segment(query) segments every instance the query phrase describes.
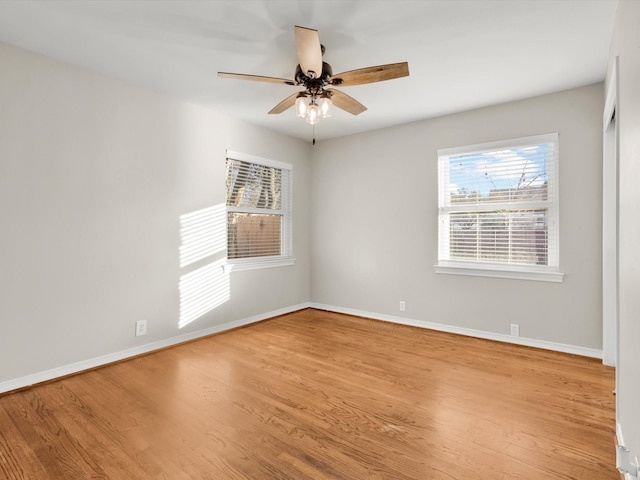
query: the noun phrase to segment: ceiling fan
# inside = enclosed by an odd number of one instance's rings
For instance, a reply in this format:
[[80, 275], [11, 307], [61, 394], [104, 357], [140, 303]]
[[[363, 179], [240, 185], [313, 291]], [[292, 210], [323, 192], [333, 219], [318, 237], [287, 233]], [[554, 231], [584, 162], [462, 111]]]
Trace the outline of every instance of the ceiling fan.
[[404, 62], [368, 67], [349, 71], [334, 75], [331, 66], [321, 59], [326, 49], [320, 43], [318, 31], [309, 28], [294, 26], [298, 63], [293, 80], [263, 76], [223, 72], [218, 72], [219, 77], [301, 86], [305, 89], [293, 94], [283, 100], [267, 113], [272, 114], [279, 114], [295, 105], [297, 116], [305, 118], [308, 124], [316, 125], [320, 118], [330, 116], [330, 110], [332, 105], [354, 115], [364, 112], [367, 108], [352, 97], [329, 86], [339, 86], [343, 87], [378, 82], [403, 77], [409, 75], [408, 63]]

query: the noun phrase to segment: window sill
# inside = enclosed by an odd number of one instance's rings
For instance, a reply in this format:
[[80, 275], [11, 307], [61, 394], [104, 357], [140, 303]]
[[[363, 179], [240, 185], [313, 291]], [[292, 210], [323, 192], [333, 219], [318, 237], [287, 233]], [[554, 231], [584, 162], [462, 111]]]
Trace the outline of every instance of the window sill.
[[510, 268], [501, 266], [489, 265], [444, 265], [440, 264], [434, 266], [436, 273], [445, 274], [475, 276], [538, 281], [561, 283], [563, 281], [564, 273], [552, 271], [546, 271]]
[[226, 264], [223, 268], [225, 273], [229, 273], [233, 271], [237, 271], [258, 269], [275, 267], [293, 265], [295, 262], [295, 257], [254, 257], [256, 258], [251, 258], [232, 260], [227, 260]]

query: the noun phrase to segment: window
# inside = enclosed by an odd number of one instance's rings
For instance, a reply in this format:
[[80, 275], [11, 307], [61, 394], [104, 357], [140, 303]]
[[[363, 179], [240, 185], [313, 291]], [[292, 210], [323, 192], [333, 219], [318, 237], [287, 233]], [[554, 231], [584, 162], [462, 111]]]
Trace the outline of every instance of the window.
[[292, 165], [231, 151], [227, 151], [226, 168], [227, 251], [228, 264], [234, 269], [257, 268], [293, 264], [292, 249], [292, 195]]
[[561, 282], [563, 276], [559, 271], [558, 192], [558, 134], [543, 135], [457, 148], [438, 150], [439, 206], [439, 240], [437, 273], [492, 276]]

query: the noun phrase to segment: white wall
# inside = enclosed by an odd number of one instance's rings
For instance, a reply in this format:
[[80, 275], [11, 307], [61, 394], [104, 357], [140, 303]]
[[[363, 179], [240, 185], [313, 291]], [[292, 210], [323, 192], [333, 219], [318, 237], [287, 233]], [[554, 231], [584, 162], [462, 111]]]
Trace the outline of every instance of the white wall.
[[[0, 266], [0, 385], [12, 385], [11, 380], [201, 330], [304, 303], [309, 301], [309, 144], [221, 116], [201, 108], [176, 101], [49, 60], [17, 48], [0, 44]], [[229, 301], [184, 328], [178, 329], [180, 276], [208, 262], [204, 260], [186, 269], [178, 266], [180, 215], [225, 202], [225, 152], [226, 148], [294, 164], [294, 266], [231, 273]], [[134, 337], [134, 322], [147, 318], [149, 335]], [[212, 260], [225, 256], [222, 251]]]
[[[312, 152], [312, 303], [352, 310], [508, 335], [510, 323], [519, 323], [522, 337], [600, 351], [602, 347], [601, 284], [602, 126], [603, 84], [596, 85], [354, 136], [319, 142]], [[566, 277], [561, 284], [540, 282], [434, 274], [437, 259], [437, 149], [546, 133], [558, 132], [560, 141], [560, 266]], [[406, 312], [399, 312], [399, 300], [406, 300]]]
[[617, 418], [623, 432], [624, 440], [633, 457], [640, 458], [640, 349], [638, 345], [640, 336], [640, 172], [640, 1], [619, 1], [614, 29], [610, 58], [610, 64], [619, 55], [619, 106], [617, 114], [620, 139], [619, 227], [620, 231], [619, 248], [619, 268], [620, 295], [619, 299], [620, 335], [617, 400], [618, 404]]

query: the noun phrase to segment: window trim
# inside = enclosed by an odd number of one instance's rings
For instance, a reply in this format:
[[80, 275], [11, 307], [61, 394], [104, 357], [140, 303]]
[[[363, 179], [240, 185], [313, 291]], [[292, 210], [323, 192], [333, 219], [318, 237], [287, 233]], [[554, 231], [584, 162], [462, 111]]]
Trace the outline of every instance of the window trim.
[[[463, 275], [524, 280], [542, 281], [559, 283], [563, 281], [564, 275], [559, 269], [560, 226], [559, 221], [559, 133], [550, 133], [457, 147], [437, 149], [438, 164], [438, 261], [434, 267], [435, 273], [442, 274]], [[441, 189], [440, 171], [442, 158], [466, 154], [487, 152], [503, 148], [512, 148], [522, 145], [555, 143], [555, 160], [549, 173], [549, 183], [554, 195], [554, 202], [547, 207], [551, 220], [555, 222], [556, 236], [555, 244], [550, 246], [547, 251], [549, 261], [549, 265], [525, 265], [440, 259], [441, 245], [442, 207], [446, 193]], [[455, 207], [447, 211], [456, 211]]]
[[506, 268], [510, 266], [488, 263], [478, 264], [470, 263], [465, 265], [455, 264], [450, 264], [446, 261], [442, 261], [434, 266], [435, 272], [441, 274], [461, 275], [511, 279], [541, 281], [560, 283], [563, 281], [564, 273], [556, 271], [528, 268], [518, 265], [517, 268]]
[[[226, 258], [226, 263], [223, 268], [225, 272], [240, 271], [292, 265], [296, 262], [293, 253], [293, 169], [293, 165], [286, 163], [232, 150], [226, 150], [225, 163], [230, 159], [257, 164], [282, 170], [288, 172], [283, 176], [282, 185], [283, 195], [281, 208], [283, 215], [281, 230], [281, 255], [242, 258], [232, 259]], [[226, 212], [230, 211], [226, 203], [226, 192], [225, 194], [225, 206]], [[228, 234], [228, 227], [226, 233]]]

